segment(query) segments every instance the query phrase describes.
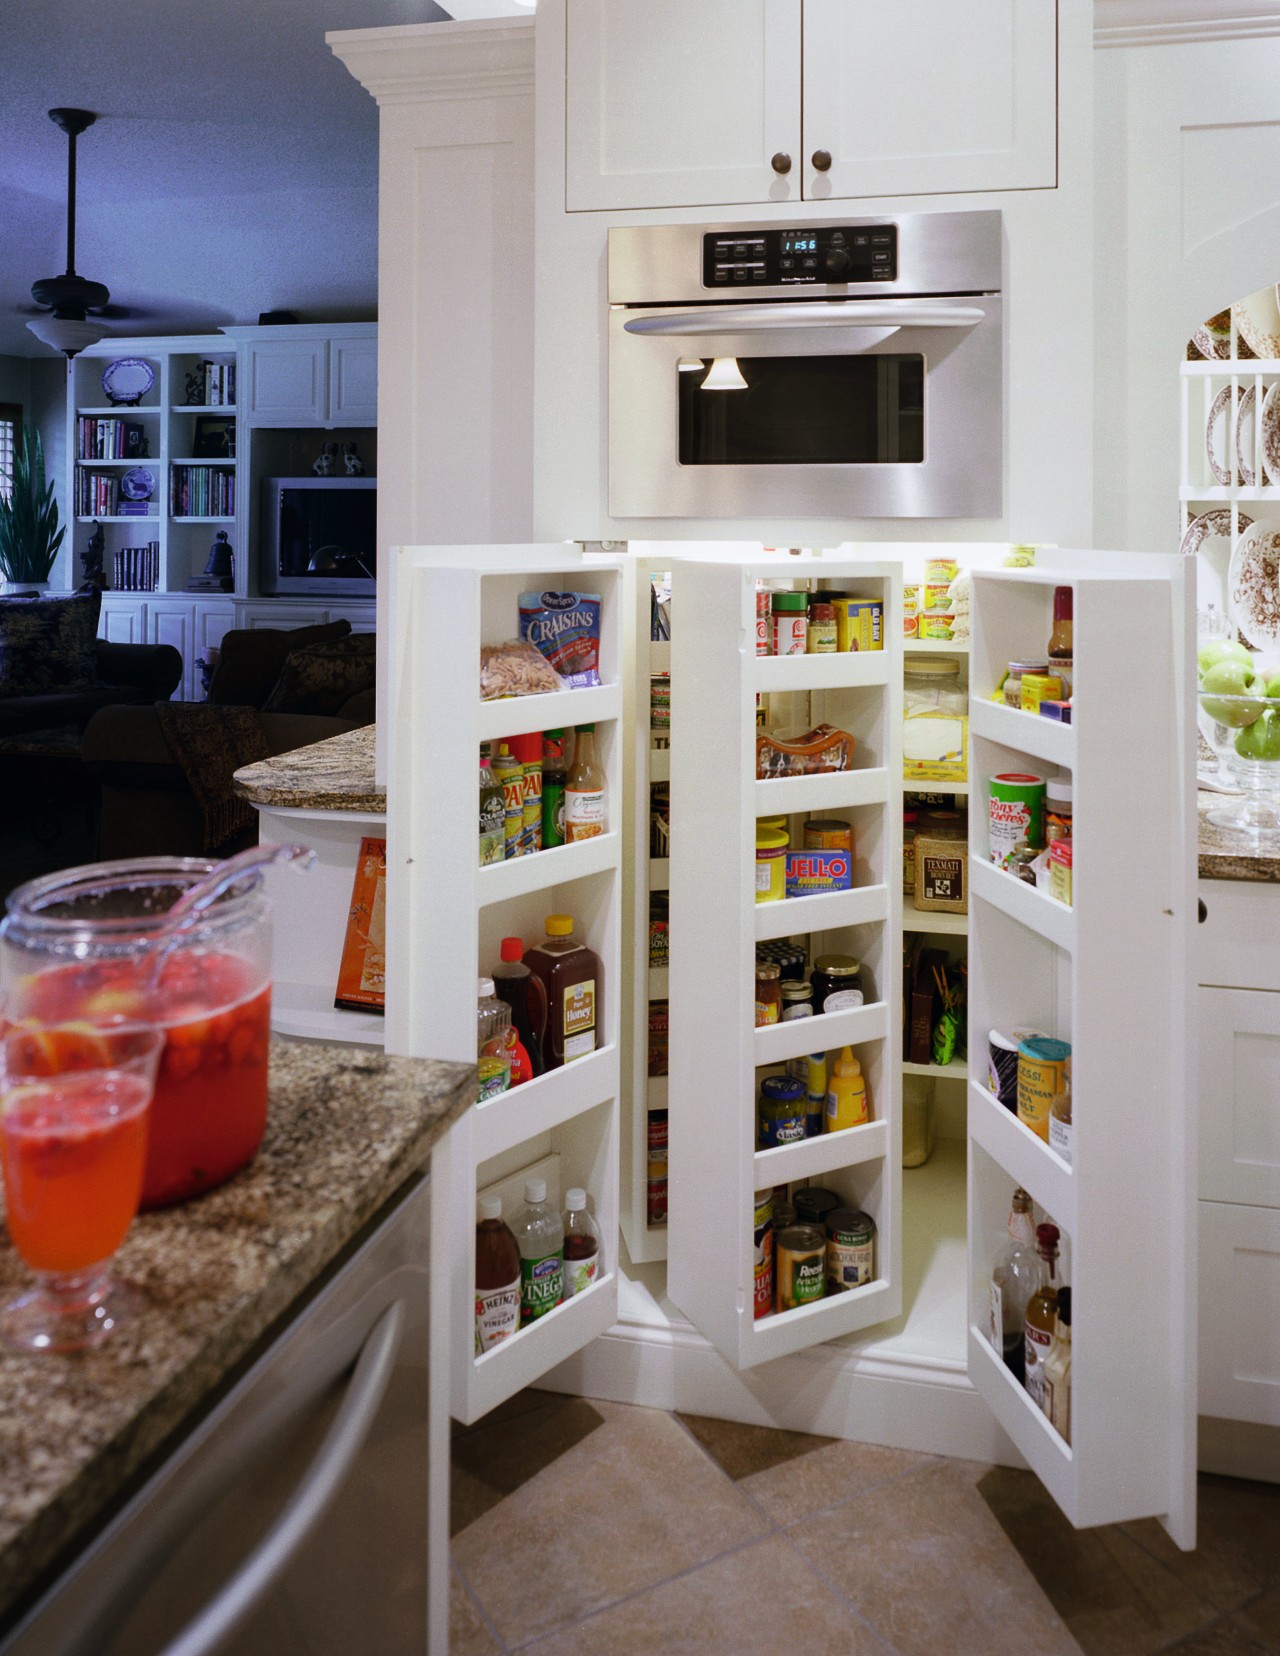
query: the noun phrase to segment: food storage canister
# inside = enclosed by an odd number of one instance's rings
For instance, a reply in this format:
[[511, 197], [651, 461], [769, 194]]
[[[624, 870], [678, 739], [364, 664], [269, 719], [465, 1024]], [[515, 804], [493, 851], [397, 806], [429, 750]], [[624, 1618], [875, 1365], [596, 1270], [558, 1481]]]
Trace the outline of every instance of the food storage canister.
[[785, 895], [785, 876], [786, 852], [789, 845], [789, 836], [786, 830], [758, 827], [756, 841], [756, 865], [755, 898], [759, 902], [784, 900]]

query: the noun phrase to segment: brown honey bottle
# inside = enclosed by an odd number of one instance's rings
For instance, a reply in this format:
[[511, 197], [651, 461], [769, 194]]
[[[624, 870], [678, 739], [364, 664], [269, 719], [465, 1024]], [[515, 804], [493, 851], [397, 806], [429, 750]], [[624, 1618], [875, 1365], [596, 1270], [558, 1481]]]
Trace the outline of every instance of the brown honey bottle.
[[525, 953], [525, 964], [543, 981], [547, 1000], [547, 1017], [542, 1059], [548, 1072], [603, 1046], [603, 965], [594, 951], [574, 939], [574, 919], [567, 915], [550, 915], [546, 920], [547, 937]]

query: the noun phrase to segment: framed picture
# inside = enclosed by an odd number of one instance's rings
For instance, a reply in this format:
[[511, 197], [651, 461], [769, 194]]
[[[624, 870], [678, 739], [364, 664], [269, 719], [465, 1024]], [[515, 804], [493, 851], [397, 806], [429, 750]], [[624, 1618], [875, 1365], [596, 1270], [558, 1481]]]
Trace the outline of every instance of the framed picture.
[[195, 416], [192, 457], [207, 459], [230, 459], [235, 457], [235, 442], [236, 422], [234, 416]]
[[362, 837], [357, 862], [334, 1003], [336, 1008], [380, 1013], [385, 1010], [385, 901], [386, 841]]

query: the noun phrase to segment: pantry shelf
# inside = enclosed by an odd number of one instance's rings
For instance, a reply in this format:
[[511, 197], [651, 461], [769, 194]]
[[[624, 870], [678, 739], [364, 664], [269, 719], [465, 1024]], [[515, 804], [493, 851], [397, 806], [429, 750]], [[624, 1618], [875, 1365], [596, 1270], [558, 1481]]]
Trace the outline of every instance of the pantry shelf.
[[966, 935], [968, 931], [968, 914], [943, 911], [924, 911], [917, 909], [912, 897], [903, 897], [902, 924], [904, 931], [918, 932], [934, 935]]
[[1071, 1167], [975, 1079], [969, 1083], [968, 1119], [970, 1136], [1061, 1226], [1073, 1234], [1076, 1227], [1075, 1186]]
[[478, 1160], [486, 1161], [557, 1127], [618, 1095], [619, 1071], [617, 1045], [611, 1043], [590, 1054], [527, 1082], [473, 1108], [474, 1148]]
[[828, 772], [808, 776], [784, 777], [757, 780], [755, 787], [755, 813], [757, 817], [820, 811], [886, 803], [889, 797], [889, 771], [882, 766], [873, 768]]
[[963, 1059], [956, 1059], [944, 1067], [933, 1063], [924, 1064], [903, 1060], [900, 1066], [903, 1075], [920, 1076], [943, 1080], [963, 1080], [967, 1078], [968, 1072], [967, 1061]]
[[758, 1066], [780, 1063], [813, 1052], [884, 1039], [889, 1029], [888, 1007], [883, 1001], [869, 1005], [757, 1027], [753, 1037], [753, 1065]]
[[868, 686], [882, 686], [889, 683], [890, 664], [894, 651], [877, 651], [785, 656], [752, 657], [749, 679], [751, 688], [760, 693], [811, 690], [826, 690]]
[[1031, 885], [971, 854], [970, 865], [970, 895], [980, 899], [1066, 952], [1075, 948], [1076, 926], [1074, 911]]
[[616, 683], [480, 702], [477, 720], [477, 741], [494, 741], [531, 732], [616, 720], [621, 716], [621, 689]]
[[808, 1305], [755, 1320], [749, 1334], [751, 1364], [760, 1363], [837, 1338], [896, 1314], [891, 1308], [895, 1296], [890, 1282], [878, 1277], [871, 1282], [845, 1293], [827, 1296]]
[[526, 1387], [611, 1327], [616, 1319], [617, 1276], [611, 1269], [588, 1289], [565, 1302], [482, 1355], [468, 1358], [470, 1370], [470, 1390], [474, 1411], [470, 1419], [478, 1419], [505, 1400]]
[[818, 1178], [832, 1170], [884, 1158], [888, 1153], [888, 1127], [884, 1121], [875, 1121], [834, 1133], [826, 1133], [789, 1144], [756, 1152], [753, 1160], [755, 1188], [763, 1190], [785, 1183]]
[[957, 641], [932, 639], [910, 636], [904, 638], [904, 650], [907, 655], [919, 653], [969, 654], [969, 639]]
[[1084, 1525], [1097, 1521], [1082, 1513], [1077, 1472], [1071, 1447], [1067, 1445], [987, 1340], [983, 1331], [971, 1323], [969, 1330], [969, 1372], [971, 1380], [1021, 1453], [1073, 1524]]
[[615, 830], [574, 844], [551, 848], [477, 869], [477, 902], [483, 907], [568, 883], [617, 866], [621, 837]]
[[887, 921], [889, 911], [889, 897], [886, 885], [875, 885], [755, 904], [755, 938], [759, 941], [834, 929], [843, 926]]
[[975, 698], [971, 704], [970, 727], [972, 736], [985, 738], [1074, 772], [1076, 761], [1076, 735], [1074, 726], [1063, 724], [1051, 719], [1002, 704]]

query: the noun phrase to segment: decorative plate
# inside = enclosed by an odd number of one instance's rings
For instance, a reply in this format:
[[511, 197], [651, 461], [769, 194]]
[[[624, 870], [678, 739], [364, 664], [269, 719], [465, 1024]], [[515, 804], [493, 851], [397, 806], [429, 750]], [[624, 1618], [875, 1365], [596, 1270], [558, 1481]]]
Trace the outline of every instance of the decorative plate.
[[1255, 414], [1256, 386], [1250, 385], [1242, 391], [1237, 410], [1235, 444], [1241, 482], [1246, 487], [1256, 487], [1257, 475], [1252, 464], [1257, 436]]
[[1226, 310], [1217, 314], [1194, 331], [1191, 343], [1203, 359], [1227, 359], [1230, 354], [1230, 311]]
[[1230, 307], [1238, 333], [1258, 357], [1268, 359], [1280, 358], [1280, 307], [1274, 286], [1267, 286]]
[[1272, 484], [1280, 483], [1280, 382], [1270, 387], [1263, 400], [1260, 418], [1261, 422], [1261, 453], [1264, 478], [1259, 480]]
[[1230, 422], [1232, 387], [1227, 385], [1219, 391], [1212, 402], [1206, 424], [1205, 437], [1206, 452], [1211, 472], [1218, 483], [1225, 486], [1231, 483], [1229, 465], [1233, 444]]
[[1280, 526], [1257, 522], [1242, 534], [1231, 559], [1228, 577], [1228, 591], [1231, 615], [1247, 643], [1260, 650], [1274, 650], [1280, 643]]
[[142, 359], [128, 357], [112, 361], [103, 373], [102, 380], [103, 389], [112, 405], [135, 407], [154, 384], [155, 374], [150, 364]]
[[132, 501], [148, 501], [154, 496], [156, 488], [156, 477], [148, 468], [136, 467], [125, 471], [120, 478], [120, 493], [126, 499]]
[[[1180, 547], [1181, 554], [1196, 559], [1196, 601], [1198, 610], [1206, 611], [1212, 608], [1224, 619], [1231, 613], [1228, 598], [1228, 575], [1233, 543], [1232, 510], [1222, 505], [1196, 517], [1185, 531]], [[1253, 523], [1247, 515], [1239, 513], [1239, 530], [1241, 534]]]

